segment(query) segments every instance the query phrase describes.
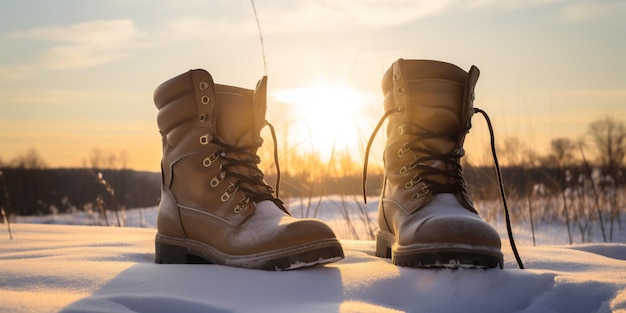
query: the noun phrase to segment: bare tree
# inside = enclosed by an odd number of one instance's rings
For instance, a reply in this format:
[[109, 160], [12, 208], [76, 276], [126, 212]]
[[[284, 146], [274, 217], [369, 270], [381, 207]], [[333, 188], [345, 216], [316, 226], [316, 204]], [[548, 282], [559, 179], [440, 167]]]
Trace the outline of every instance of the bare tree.
[[47, 164], [36, 149], [30, 147], [26, 152], [15, 157], [10, 163], [14, 167], [18, 168], [31, 169], [39, 169], [46, 168]]
[[92, 169], [99, 169], [103, 167], [105, 161], [103, 155], [103, 151], [99, 148], [94, 148], [91, 152], [89, 159], [89, 163], [90, 163]]
[[[608, 204], [609, 208], [609, 240], [612, 240], [613, 234], [613, 228], [616, 221], [621, 225], [618, 201], [615, 190], [623, 182], [624, 178], [621, 172], [622, 163], [626, 155], [626, 128], [623, 122], [618, 121], [608, 116], [602, 119], [592, 122], [589, 126], [589, 133], [592, 137], [598, 153], [598, 159], [606, 176], [598, 178], [598, 188], [600, 188], [604, 197], [609, 198], [605, 200]], [[596, 193], [596, 206], [599, 206], [598, 201], [598, 196]], [[591, 180], [592, 175], [589, 174]]]
[[116, 169], [118, 164], [118, 156], [111, 152], [106, 158], [106, 164], [105, 168], [112, 169]]
[[617, 178], [617, 174], [626, 154], [626, 128], [623, 122], [618, 121], [608, 116], [602, 119], [592, 122], [589, 126], [589, 133], [591, 136], [598, 152], [598, 158], [605, 173], [613, 176], [613, 178]]
[[501, 165], [508, 167], [528, 167], [539, 166], [541, 162], [541, 157], [534, 148], [516, 136], [509, 136], [502, 139], [498, 145], [498, 153]]
[[125, 150], [121, 150], [117, 158], [117, 160], [119, 164], [119, 168], [122, 169], [127, 169], [130, 158], [130, 157], [127, 151]]
[[85, 164], [88, 163], [92, 169], [127, 169], [130, 158], [128, 153], [126, 150], [122, 150], [118, 153], [112, 152], [106, 152], [100, 148], [94, 148], [91, 152], [87, 161], [82, 162]]
[[525, 147], [518, 137], [506, 137], [501, 144], [497, 145], [503, 149], [499, 149], [498, 153], [500, 156], [501, 161], [503, 165], [511, 167], [521, 167], [523, 163], [523, 154]]
[[575, 164], [576, 162], [576, 153], [578, 145], [575, 142], [568, 138], [558, 138], [551, 141], [551, 155], [554, 159], [554, 164], [556, 164], [557, 168], [562, 169]]

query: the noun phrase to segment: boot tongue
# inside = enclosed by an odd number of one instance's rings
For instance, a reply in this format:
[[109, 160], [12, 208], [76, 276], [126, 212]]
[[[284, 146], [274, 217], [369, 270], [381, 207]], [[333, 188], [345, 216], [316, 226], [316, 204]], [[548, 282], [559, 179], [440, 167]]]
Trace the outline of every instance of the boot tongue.
[[463, 97], [464, 85], [458, 85], [451, 81], [423, 81], [410, 87], [411, 91], [419, 95], [419, 103], [423, 105], [416, 107], [409, 107], [408, 117], [411, 122], [427, 130], [443, 136], [439, 138], [426, 139], [422, 141], [425, 148], [438, 154], [447, 154], [452, 153], [457, 143], [458, 137], [461, 133], [463, 129], [461, 118], [461, 105], [463, 102]]
[[[445, 155], [457, 152], [459, 141], [465, 133], [464, 106], [465, 86], [467, 75], [463, 70], [451, 64], [440, 62], [418, 62], [411, 64], [404, 63], [407, 65], [403, 74], [408, 92], [408, 104], [406, 110], [405, 121], [418, 126], [424, 130], [438, 134], [438, 138], [426, 138], [417, 143], [418, 147], [439, 155]], [[425, 161], [425, 165], [449, 171], [443, 160]], [[433, 175], [428, 178], [444, 183], [449, 183], [447, 175]]]
[[[260, 131], [265, 125], [266, 101], [266, 86], [267, 78], [263, 77], [259, 82], [255, 90], [246, 89], [223, 85], [216, 85], [217, 101], [215, 112], [216, 117], [215, 121], [216, 133], [217, 138], [223, 143], [236, 148], [251, 147], [244, 153], [232, 153], [228, 154], [228, 158], [239, 159], [249, 159], [255, 154], [261, 142]], [[260, 171], [242, 165], [240, 166], [231, 166], [229, 170], [262, 182], [263, 176]], [[240, 186], [249, 190], [255, 190], [259, 193], [267, 193], [268, 191], [264, 184], [252, 184], [244, 182], [240, 182]]]
[[258, 143], [261, 128], [265, 120], [265, 112], [266, 108], [265, 97], [265, 78], [259, 82], [263, 90], [257, 86], [257, 90], [253, 90], [224, 85], [216, 84], [217, 99], [216, 114], [216, 121], [215, 121], [217, 137], [223, 142], [234, 147], [239, 147]]

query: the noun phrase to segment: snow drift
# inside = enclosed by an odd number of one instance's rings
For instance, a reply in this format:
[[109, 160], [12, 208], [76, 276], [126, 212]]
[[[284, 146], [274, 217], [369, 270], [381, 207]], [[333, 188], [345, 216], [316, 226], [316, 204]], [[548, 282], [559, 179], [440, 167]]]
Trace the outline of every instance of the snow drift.
[[154, 263], [153, 244], [155, 229], [29, 224], [13, 224], [13, 241], [4, 230], [0, 235], [0, 312], [311, 312], [609, 312], [626, 311], [626, 244], [594, 244], [563, 246], [519, 247], [528, 270], [518, 270], [509, 247], [505, 246], [505, 270], [430, 270], [396, 267], [389, 260], [374, 257], [374, 241], [342, 240], [347, 259], [323, 267], [283, 272], [269, 272], [226, 267], [217, 265], [162, 265]]
[[[338, 196], [329, 196], [309, 204], [299, 199], [290, 199], [288, 205], [295, 216], [314, 216], [328, 222], [342, 240], [346, 259], [323, 267], [283, 272], [269, 272], [212, 265], [163, 265], [154, 263], [154, 242], [157, 208], [148, 208], [120, 212], [119, 219], [126, 227], [81, 226], [89, 224], [102, 224], [103, 220], [96, 212], [78, 212], [66, 215], [19, 217], [12, 226], [14, 239], [10, 240], [5, 228], [0, 229], [0, 312], [289, 312], [613, 312], [626, 311], [626, 232], [619, 228], [614, 235], [614, 243], [593, 243], [569, 245], [565, 226], [557, 222], [535, 223], [535, 248], [529, 225], [517, 225], [514, 230], [518, 248], [527, 270], [519, 270], [512, 254], [501, 218], [491, 221], [501, 233], [505, 258], [505, 270], [430, 270], [398, 267], [383, 259], [374, 256], [374, 242], [368, 239], [375, 228], [377, 200], [372, 201], [365, 206], [356, 199]], [[602, 242], [599, 232], [594, 232], [591, 240]], [[112, 212], [108, 221], [117, 221]], [[45, 225], [41, 224], [74, 224], [70, 225]]]

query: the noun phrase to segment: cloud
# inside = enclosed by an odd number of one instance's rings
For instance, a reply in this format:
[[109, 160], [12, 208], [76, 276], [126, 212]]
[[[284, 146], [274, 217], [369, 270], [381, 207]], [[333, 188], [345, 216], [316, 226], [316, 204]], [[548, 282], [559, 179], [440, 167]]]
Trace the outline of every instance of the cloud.
[[444, 14], [452, 11], [479, 10], [490, 8], [513, 10], [518, 10], [543, 6], [566, 1], [567, 0], [528, 0], [524, 1], [512, 0], [440, 0], [436, 1], [428, 0], [352, 0], [338, 1], [332, 0], [300, 1], [270, 0], [259, 2], [256, 6], [263, 26], [269, 31], [294, 31], [311, 30], [322, 31], [389, 27], [401, 25], [421, 19]]
[[381, 0], [347, 1], [322, 0], [320, 1], [300, 1], [296, 2], [274, 1], [259, 3], [257, 10], [262, 25], [267, 32], [302, 31], [317, 31], [340, 30], [376, 27], [382, 27], [398, 25], [417, 19], [442, 13], [451, 5], [459, 0], [447, 0], [435, 1], [413, 0], [385, 1]]
[[626, 4], [622, 1], [588, 1], [584, 2], [578, 2], [569, 4], [563, 7], [560, 13], [562, 18], [568, 21], [579, 21], [596, 20], [602, 18], [614, 17], [618, 19], [618, 21], [623, 21], [623, 16], [626, 11]]
[[[489, 9], [502, 10], [520, 10], [562, 3], [567, 0], [529, 0], [525, 1], [509, 0], [396, 0], [344, 0], [340, 1], [332, 0], [300, 1], [282, 0], [255, 1], [255, 5], [263, 35], [326, 34], [333, 32], [355, 31], [364, 32], [403, 25], [422, 19], [457, 11], [466, 11], [470, 15], [472, 11]], [[184, 9], [186, 13], [164, 21], [157, 32], [161, 43], [170, 43], [193, 39], [233, 38], [258, 35], [252, 8], [249, 2], [217, 1], [204, 4], [195, 3], [193, 9]], [[175, 6], [171, 10], [181, 9]]]
[[[399, 25], [424, 17], [440, 14], [456, 4], [462, 3], [462, 0], [397, 0], [392, 2], [384, 0], [352, 0], [338, 1], [334, 0], [300, 1], [268, 0], [255, 3], [263, 34], [282, 34], [323, 33], [340, 30], [366, 29]], [[166, 35], [179, 39], [188, 37], [203, 38], [222, 35], [230, 37], [235, 36], [257, 35], [257, 29], [251, 5], [235, 4], [231, 2], [219, 2], [213, 5], [210, 11], [202, 10], [204, 14], [192, 16], [189, 15], [170, 20], [167, 24], [168, 29]]]
[[167, 36], [167, 40], [182, 40], [190, 38], [207, 38], [221, 35], [231, 37], [234, 35], [249, 34], [256, 34], [256, 28], [251, 20], [245, 21], [238, 21], [229, 19], [225, 17], [212, 18], [208, 17], [185, 17], [171, 20], [167, 24], [167, 29], [164, 35]]
[[[36, 87], [34, 88], [8, 89], [0, 89], [0, 112], [8, 107], [2, 107], [3, 104], [9, 104], [19, 106], [41, 105], [42, 106], [63, 106], [67, 107], [74, 106], [77, 108], [84, 107], [84, 104], [89, 102], [94, 103], [105, 103], [120, 102], [124, 103], [145, 101], [147, 96], [142, 92], [102, 91], [104, 90], [80, 90]], [[108, 107], [115, 106], [114, 104], [110, 104]]]
[[21, 64], [13, 64], [11, 65], [3, 65], [5, 66], [0, 65], [0, 82], [11, 81], [18, 81], [27, 78], [31, 76], [36, 69], [32, 66]]
[[58, 70], [87, 68], [107, 64], [130, 56], [130, 50], [139, 34], [132, 21], [128, 20], [103, 20], [101, 21], [93, 21], [65, 26], [47, 27], [15, 32], [4, 35], [4, 39], [15, 40], [28, 40], [47, 43], [47, 46], [34, 62], [36, 67]]

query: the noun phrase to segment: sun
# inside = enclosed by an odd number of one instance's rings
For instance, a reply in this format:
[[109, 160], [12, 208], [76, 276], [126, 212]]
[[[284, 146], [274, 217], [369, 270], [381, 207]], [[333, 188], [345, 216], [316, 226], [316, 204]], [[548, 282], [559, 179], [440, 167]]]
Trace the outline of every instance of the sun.
[[367, 119], [368, 114], [367, 97], [365, 93], [341, 84], [320, 83], [309, 87], [281, 90], [273, 93], [273, 99], [282, 103], [287, 104], [285, 113], [289, 120], [289, 124], [285, 128], [289, 140], [301, 150], [311, 150], [316, 153], [323, 159], [328, 160], [333, 152], [346, 151], [359, 153], [365, 130], [364, 126], [372, 123]]

